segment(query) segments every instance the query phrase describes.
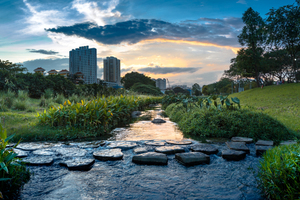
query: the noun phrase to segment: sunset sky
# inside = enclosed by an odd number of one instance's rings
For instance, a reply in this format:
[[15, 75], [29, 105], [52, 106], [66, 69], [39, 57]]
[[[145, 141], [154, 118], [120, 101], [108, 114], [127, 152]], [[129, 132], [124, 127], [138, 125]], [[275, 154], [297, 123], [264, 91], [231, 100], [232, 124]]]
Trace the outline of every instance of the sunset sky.
[[237, 36], [240, 32], [243, 25], [241, 18], [246, 9], [251, 7], [264, 18], [271, 7], [277, 8], [281, 6], [296, 2], [292, 0], [199, 0], [102, 0], [97, 1], [81, 0], [0, 0], [0, 59], [23, 64], [31, 72], [38, 67], [42, 67], [48, 71], [52, 69], [69, 69], [69, 51], [80, 46], [88, 46], [97, 49], [98, 65], [98, 78], [102, 78], [103, 64], [102, 59], [108, 56], [114, 56], [121, 60], [122, 75], [128, 72], [137, 71], [153, 78], [168, 78], [171, 84], [185, 84], [189, 86], [195, 83], [202, 85], [216, 82], [222, 75], [224, 70], [229, 68], [231, 58], [235, 57], [235, 53], [240, 47], [237, 40]]

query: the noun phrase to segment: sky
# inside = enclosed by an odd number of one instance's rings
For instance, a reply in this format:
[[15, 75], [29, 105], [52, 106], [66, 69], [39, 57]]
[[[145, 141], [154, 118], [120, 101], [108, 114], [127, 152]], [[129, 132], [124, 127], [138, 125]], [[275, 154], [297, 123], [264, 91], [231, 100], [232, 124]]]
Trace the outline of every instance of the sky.
[[103, 68], [103, 57], [114, 56], [121, 60], [121, 66], [122, 76], [131, 71], [137, 71], [153, 78], [168, 78], [170, 85], [178, 84], [192, 86], [195, 82], [200, 85], [209, 84], [218, 81], [222, 76], [223, 72], [229, 68], [230, 60], [235, 57], [240, 45], [237, 39], [243, 26], [242, 15], [249, 7], [260, 13], [261, 17], [266, 19], [269, 9], [295, 3], [292, 0], [195, 0], [66, 0], [0, 0], [0, 60], [8, 60], [14, 63], [20, 63], [31, 72], [38, 67], [42, 67], [47, 71], [54, 70], [69, 69], [69, 51], [82, 46], [86, 46], [97, 49], [98, 78], [102, 78]]

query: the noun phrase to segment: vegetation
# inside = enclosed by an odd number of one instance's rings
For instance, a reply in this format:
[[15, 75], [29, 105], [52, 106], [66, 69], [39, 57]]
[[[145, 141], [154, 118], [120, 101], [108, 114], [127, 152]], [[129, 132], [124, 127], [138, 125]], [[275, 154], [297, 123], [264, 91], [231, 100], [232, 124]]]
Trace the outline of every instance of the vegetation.
[[127, 73], [123, 78], [122, 76], [121, 82], [123, 85], [125, 89], [130, 89], [134, 84], [139, 83], [145, 85], [150, 85], [155, 87], [155, 81], [151, 80], [151, 78], [147, 76], [144, 75], [137, 72], [130, 72], [132, 73]]
[[260, 162], [261, 166], [259, 167], [259, 171], [258, 175], [259, 185], [262, 190], [264, 195], [269, 199], [279, 200], [282, 199], [299, 199], [300, 197], [300, 144], [295, 144], [293, 145], [287, 145], [279, 146], [267, 151], [263, 156], [263, 158]]
[[152, 85], [147, 85], [139, 83], [135, 83], [130, 89], [135, 92], [140, 93], [138, 94], [151, 95], [157, 96], [162, 95], [162, 94], [159, 88], [156, 87]]
[[15, 145], [12, 147], [6, 148], [7, 144], [8, 146], [9, 140], [14, 136], [12, 135], [8, 137], [6, 131], [0, 123], [0, 198], [9, 199], [15, 199], [17, 196], [19, 191], [24, 184], [30, 179], [30, 175], [29, 171], [21, 161], [20, 159], [16, 158], [17, 154], [12, 150], [18, 145], [19, 142]]

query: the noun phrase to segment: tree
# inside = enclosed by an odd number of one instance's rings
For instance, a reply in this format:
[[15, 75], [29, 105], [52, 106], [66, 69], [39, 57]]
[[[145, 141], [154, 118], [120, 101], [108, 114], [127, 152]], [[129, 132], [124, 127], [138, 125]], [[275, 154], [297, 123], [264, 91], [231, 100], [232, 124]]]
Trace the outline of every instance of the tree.
[[130, 89], [133, 91], [143, 94], [153, 95], [158, 96], [158, 95], [162, 95], [162, 94], [159, 88], [156, 87], [152, 85], [147, 85], [139, 83], [135, 83]]
[[147, 85], [151, 85], [155, 87], [155, 81], [151, 80], [151, 78], [142, 74], [141, 74], [137, 72], [130, 72], [132, 73], [127, 73], [123, 78], [122, 76], [121, 82], [123, 85], [125, 89], [130, 89], [135, 83], [139, 83]]
[[181, 93], [184, 94], [188, 95], [191, 93], [189, 91], [184, 89], [180, 87], [175, 87], [173, 90], [175, 94]]
[[202, 89], [202, 93], [205, 95], [209, 95], [208, 90], [208, 86], [207, 85], [203, 85]]
[[[196, 84], [193, 84], [192, 89], [192, 93], [197, 96], [199, 96], [201, 92], [201, 88], [198, 83], [194, 83]], [[197, 92], [198, 95], [196, 95]]]
[[23, 67], [22, 66], [21, 64], [17, 64], [7, 61], [9, 60], [4, 61], [0, 59], [0, 70], [8, 71], [11, 75], [15, 75], [16, 73], [25, 72], [23, 71], [28, 71], [27, 68]]
[[297, 79], [296, 77], [297, 69], [296, 56], [300, 49], [300, 11], [299, 6], [287, 5], [276, 9], [272, 8], [269, 13], [267, 13], [268, 17], [267, 20], [268, 24], [267, 28], [268, 32], [268, 44], [273, 45], [277, 48], [282, 49], [286, 49], [290, 56], [290, 60], [293, 65], [295, 79], [297, 83]]

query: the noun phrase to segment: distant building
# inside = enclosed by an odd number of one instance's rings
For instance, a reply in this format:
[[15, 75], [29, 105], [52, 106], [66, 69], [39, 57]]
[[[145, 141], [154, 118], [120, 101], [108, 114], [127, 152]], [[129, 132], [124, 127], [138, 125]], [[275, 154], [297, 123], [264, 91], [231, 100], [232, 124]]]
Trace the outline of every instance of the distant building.
[[155, 80], [156, 84], [156, 88], [157, 87], [161, 90], [166, 90], [166, 80], [164, 77], [163, 79], [159, 78]]
[[34, 71], [35, 73], [39, 73], [43, 75], [44, 75], [44, 73], [46, 70], [40, 67], [38, 69], [37, 67]]
[[88, 84], [97, 83], [97, 50], [94, 48], [90, 48], [90, 50], [88, 46], [85, 46], [74, 49], [71, 49], [73, 50], [69, 52], [69, 68], [70, 74], [75, 74], [80, 71], [83, 75], [82, 80], [83, 78], [84, 82]]
[[107, 58], [103, 60], [103, 65], [104, 81], [106, 82], [117, 83], [119, 86], [121, 83], [121, 71], [120, 60], [114, 57], [107, 57]]
[[66, 79], [68, 77], [69, 73], [69, 71], [65, 69], [64, 69], [60, 71], [59, 70], [58, 74], [64, 76]]
[[48, 70], [48, 75], [57, 75], [59, 73], [55, 70], [53, 69], [49, 71]]

